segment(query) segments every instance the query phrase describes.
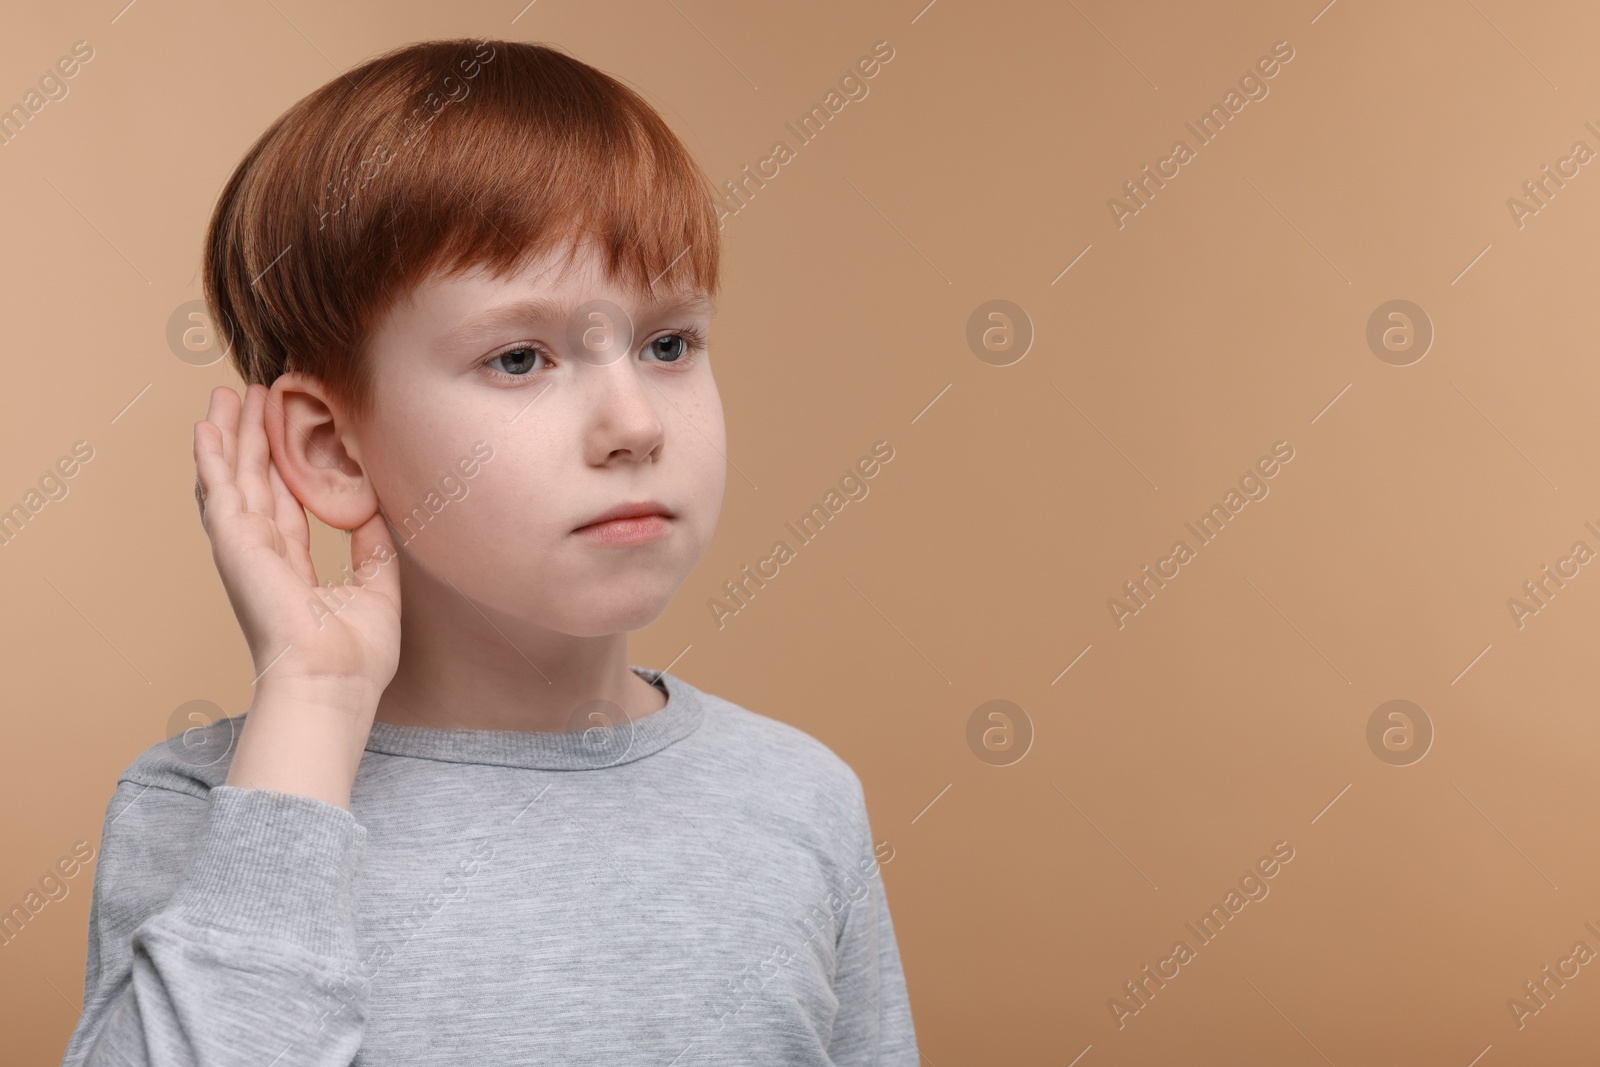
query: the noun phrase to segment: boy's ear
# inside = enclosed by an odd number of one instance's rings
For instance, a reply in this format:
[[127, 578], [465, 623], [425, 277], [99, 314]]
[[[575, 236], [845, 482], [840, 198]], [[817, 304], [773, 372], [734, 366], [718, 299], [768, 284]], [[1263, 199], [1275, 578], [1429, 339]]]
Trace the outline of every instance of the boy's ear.
[[285, 372], [270, 387], [263, 416], [271, 458], [286, 486], [308, 511], [330, 527], [348, 531], [363, 525], [378, 509], [376, 492], [360, 461], [353, 421], [320, 382], [299, 372]]

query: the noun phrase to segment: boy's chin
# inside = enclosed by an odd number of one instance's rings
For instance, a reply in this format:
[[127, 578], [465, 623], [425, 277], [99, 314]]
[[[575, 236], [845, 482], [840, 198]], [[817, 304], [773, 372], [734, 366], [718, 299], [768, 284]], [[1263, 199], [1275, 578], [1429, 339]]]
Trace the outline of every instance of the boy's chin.
[[448, 600], [465, 596], [473, 605], [474, 613], [481, 612], [498, 627], [524, 625], [574, 636], [601, 636], [641, 629], [663, 615], [691, 569], [660, 564], [597, 575], [578, 569], [542, 568], [539, 573], [509, 573], [489, 567], [459, 568], [429, 575], [438, 579], [438, 594]]
[[641, 599], [628, 603], [609, 606], [603, 610], [596, 608], [572, 612], [568, 617], [555, 621], [552, 627], [573, 637], [599, 637], [643, 629], [661, 616], [670, 601], [670, 597], [646, 601]]
[[636, 577], [628, 581], [618, 579], [585, 588], [541, 588], [528, 590], [520, 604], [507, 605], [507, 614], [546, 629], [576, 637], [598, 637], [642, 629], [660, 617], [670, 604], [679, 584], [659, 576], [655, 581]]

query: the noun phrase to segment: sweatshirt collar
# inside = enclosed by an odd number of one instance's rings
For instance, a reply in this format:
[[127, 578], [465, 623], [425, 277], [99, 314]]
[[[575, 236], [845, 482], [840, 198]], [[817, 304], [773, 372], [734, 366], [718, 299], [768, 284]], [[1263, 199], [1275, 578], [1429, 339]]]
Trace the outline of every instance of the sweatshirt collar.
[[673, 674], [628, 665], [634, 673], [667, 693], [666, 705], [640, 718], [575, 731], [526, 731], [428, 727], [373, 721], [366, 747], [367, 752], [451, 762], [550, 770], [602, 770], [638, 760], [661, 750], [692, 733], [705, 717], [701, 692]]

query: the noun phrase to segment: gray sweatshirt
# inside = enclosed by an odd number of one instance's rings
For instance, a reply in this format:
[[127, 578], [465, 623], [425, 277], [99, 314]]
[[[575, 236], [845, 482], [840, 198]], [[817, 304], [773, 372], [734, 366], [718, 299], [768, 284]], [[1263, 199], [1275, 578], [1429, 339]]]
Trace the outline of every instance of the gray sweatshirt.
[[443, 729], [374, 722], [347, 810], [303, 795], [224, 785], [241, 714], [149, 748], [122, 773], [106, 812], [90, 913], [83, 1013], [67, 1048], [63, 1067], [514, 1065], [915, 1065], [919, 1061], [904, 978], [879, 867], [893, 851], [874, 847], [860, 779], [832, 750], [805, 732], [702, 691], [674, 675], [630, 668], [668, 693], [666, 706], [638, 720], [571, 733]]

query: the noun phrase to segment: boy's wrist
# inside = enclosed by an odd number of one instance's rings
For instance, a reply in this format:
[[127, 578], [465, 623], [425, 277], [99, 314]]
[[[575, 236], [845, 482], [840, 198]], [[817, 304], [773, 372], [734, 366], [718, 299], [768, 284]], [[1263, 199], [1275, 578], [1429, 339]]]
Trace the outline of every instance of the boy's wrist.
[[370, 724], [382, 693], [366, 679], [328, 677], [303, 678], [287, 674], [268, 674], [257, 682], [249, 711], [254, 712], [258, 708], [271, 709], [282, 706], [302, 706], [322, 709], [328, 714]]
[[266, 789], [309, 796], [346, 809], [380, 696], [359, 683], [311, 682], [283, 678], [268, 686], [259, 686], [245, 718], [244, 729], [237, 742], [225, 784], [236, 787]]

